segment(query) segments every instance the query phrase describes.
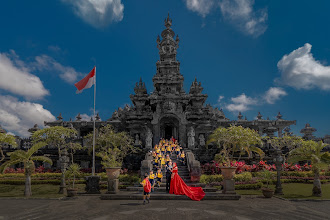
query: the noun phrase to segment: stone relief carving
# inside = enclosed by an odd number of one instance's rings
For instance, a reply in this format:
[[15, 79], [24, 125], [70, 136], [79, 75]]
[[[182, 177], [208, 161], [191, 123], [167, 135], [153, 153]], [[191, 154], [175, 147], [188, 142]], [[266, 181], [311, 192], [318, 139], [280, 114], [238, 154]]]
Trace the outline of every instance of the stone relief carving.
[[153, 136], [152, 132], [148, 127], [146, 137], [146, 148], [150, 148], [151, 150], [152, 146], [152, 140]]
[[193, 127], [190, 127], [189, 131], [188, 132], [188, 148], [190, 148], [194, 147], [195, 143], [195, 132]]
[[135, 136], [135, 145], [140, 145], [139, 135], [137, 133]]
[[204, 134], [200, 134], [199, 137], [199, 142], [200, 146], [205, 146], [205, 138]]

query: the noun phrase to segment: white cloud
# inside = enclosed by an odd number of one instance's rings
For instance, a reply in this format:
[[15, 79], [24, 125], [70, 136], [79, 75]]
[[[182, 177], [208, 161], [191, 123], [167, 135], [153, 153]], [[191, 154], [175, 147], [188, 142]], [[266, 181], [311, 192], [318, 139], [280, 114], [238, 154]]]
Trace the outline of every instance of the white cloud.
[[249, 97], [242, 93], [242, 94], [236, 97], [231, 98], [231, 101], [232, 103], [225, 106], [226, 109], [232, 112], [238, 112], [238, 111], [242, 112], [246, 111], [250, 109], [250, 106], [256, 105], [258, 102], [259, 101], [255, 98]]
[[120, 22], [123, 18], [124, 5], [122, 4], [121, 0], [61, 0], [64, 2], [72, 5], [74, 11], [77, 16], [81, 18], [87, 23], [97, 28], [103, 28], [107, 26], [113, 22]]
[[266, 31], [267, 27], [266, 22], [268, 18], [268, 13], [266, 8], [256, 11], [253, 10], [254, 0], [221, 0], [219, 4], [223, 17], [227, 20], [232, 23], [236, 26], [242, 31], [247, 34], [257, 37], [261, 35]]
[[278, 87], [272, 87], [267, 91], [266, 92], [264, 96], [265, 101], [269, 104], [273, 104], [282, 97], [287, 95], [287, 94], [282, 88]]
[[224, 96], [220, 95], [218, 99], [218, 103], [220, 103], [224, 98]]
[[[232, 112], [244, 112], [251, 109], [254, 105], [255, 106], [266, 104], [276, 104], [274, 103], [282, 98], [282, 97], [287, 95], [287, 94], [282, 88], [278, 87], [270, 87], [263, 95], [256, 97], [249, 97], [245, 95], [245, 92], [240, 95], [236, 97], [231, 98], [229, 105], [228, 103], [224, 103], [225, 107], [224, 108]], [[219, 105], [223, 98], [220, 99], [220, 97], [224, 97], [222, 96], [221, 95], [218, 100]]]
[[208, 14], [209, 14], [214, 5], [215, 1], [216, 0], [185, 0], [187, 8], [190, 10], [194, 12], [196, 12], [203, 17], [204, 17]]
[[92, 118], [94, 117], [86, 114], [82, 114], [80, 115], [82, 119], [80, 120], [83, 121], [91, 121], [91, 117]]
[[0, 95], [0, 123], [2, 127], [8, 131], [23, 137], [27, 137], [31, 134], [28, 131], [29, 128], [33, 127], [33, 125], [37, 123], [41, 127], [43, 127], [45, 121], [54, 121], [55, 117], [51, 113], [51, 112], [44, 108], [41, 104], [35, 103], [30, 102], [20, 101], [16, 98], [11, 96], [6, 96]]
[[51, 71], [53, 70], [59, 72], [59, 74], [60, 78], [67, 82], [71, 84], [77, 81], [78, 79], [78, 77], [82, 77], [83, 75], [82, 73], [76, 72], [76, 70], [74, 68], [66, 66], [64, 66], [51, 57], [50, 57], [46, 55], [40, 55], [42, 56], [38, 56], [34, 59], [37, 61], [33, 64], [34, 68], [38, 69], [40, 71], [47, 70]]
[[25, 64], [16, 54], [12, 49], [11, 54], [0, 53], [0, 88], [7, 91], [24, 97], [28, 99], [40, 99], [45, 96], [49, 94], [49, 91], [44, 88], [43, 84], [40, 79], [40, 78], [30, 73], [30, 70]]
[[288, 55], [284, 55], [277, 65], [281, 73], [281, 79], [278, 80], [283, 84], [299, 89], [307, 89], [318, 88], [322, 90], [330, 90], [330, 66], [326, 66], [322, 64], [314, 58], [311, 52], [312, 45], [307, 42], [304, 46], [297, 49], [293, 51]]

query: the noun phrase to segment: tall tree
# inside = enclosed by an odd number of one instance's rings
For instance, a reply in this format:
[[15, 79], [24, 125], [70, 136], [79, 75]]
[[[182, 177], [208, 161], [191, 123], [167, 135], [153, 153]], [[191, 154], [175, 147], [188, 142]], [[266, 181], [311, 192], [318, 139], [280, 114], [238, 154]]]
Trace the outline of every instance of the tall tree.
[[4, 133], [0, 133], [0, 151], [1, 157], [0, 162], [4, 160], [5, 158], [5, 154], [4, 156], [3, 149], [4, 145], [11, 145], [12, 147], [16, 147], [17, 145], [16, 140], [15, 142], [15, 137], [12, 135]]
[[320, 171], [328, 167], [330, 163], [330, 156], [329, 152], [322, 152], [323, 148], [328, 145], [325, 144], [321, 141], [317, 142], [310, 140], [308, 141], [303, 141], [301, 146], [298, 147], [294, 149], [289, 152], [289, 161], [295, 163], [302, 161], [306, 161], [310, 162], [312, 166], [312, 170], [314, 174], [313, 190], [312, 191], [313, 196], [322, 196], [322, 191], [320, 179]]
[[46, 145], [46, 143], [42, 142], [41, 142], [34, 144], [29, 150], [25, 151], [21, 150], [17, 150], [13, 152], [7, 153], [10, 157], [10, 160], [3, 163], [0, 167], [0, 172], [2, 173], [4, 172], [6, 168], [19, 163], [23, 163], [24, 165], [24, 171], [26, 180], [25, 181], [25, 186], [24, 195], [28, 197], [32, 195], [31, 186], [31, 176], [35, 169], [35, 165], [34, 161], [41, 161], [46, 162], [50, 164], [52, 164], [52, 160], [50, 158], [43, 156], [33, 156], [38, 150]]
[[[39, 141], [44, 142], [49, 146], [56, 147], [58, 150], [59, 159], [61, 159], [62, 155], [62, 153], [66, 153], [68, 148], [70, 148], [71, 145], [66, 141], [73, 138], [77, 135], [77, 131], [75, 129], [71, 128], [67, 128], [60, 126], [55, 126], [53, 127], [45, 128], [37, 131], [33, 133], [32, 138], [33, 142], [36, 143], [41, 142]], [[65, 193], [65, 166], [64, 169], [61, 169], [62, 173], [61, 178], [61, 183], [59, 193], [61, 194]]]

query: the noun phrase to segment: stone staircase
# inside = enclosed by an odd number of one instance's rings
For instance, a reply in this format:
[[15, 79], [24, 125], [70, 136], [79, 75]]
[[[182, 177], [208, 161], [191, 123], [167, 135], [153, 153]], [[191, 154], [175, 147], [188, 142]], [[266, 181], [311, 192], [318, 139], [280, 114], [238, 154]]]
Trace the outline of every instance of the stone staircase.
[[[180, 160], [177, 159], [175, 154], [173, 153], [171, 156], [172, 163], [176, 163], [178, 168], [178, 173], [179, 175], [188, 186], [199, 186], [203, 187], [204, 191], [207, 192], [214, 192], [217, 190], [214, 188], [205, 188], [205, 184], [198, 183], [194, 182], [191, 181], [190, 172], [189, 172], [187, 164], [183, 164]], [[163, 168], [162, 172], [163, 176], [162, 182], [159, 188], [155, 183], [154, 192], [165, 192], [166, 190], [166, 171], [164, 167]], [[127, 191], [143, 191], [143, 187], [139, 185], [137, 185], [135, 186], [126, 188]], [[155, 173], [157, 172], [157, 168], [153, 167], [153, 172]]]

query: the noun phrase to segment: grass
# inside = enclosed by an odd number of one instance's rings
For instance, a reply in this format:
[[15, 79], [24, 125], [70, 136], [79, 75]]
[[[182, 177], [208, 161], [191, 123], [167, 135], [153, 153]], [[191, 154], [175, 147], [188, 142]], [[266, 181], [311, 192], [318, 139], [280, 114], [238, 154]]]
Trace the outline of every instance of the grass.
[[[280, 196], [287, 199], [330, 199], [330, 184], [322, 184], [322, 197], [314, 197], [312, 196], [312, 192], [313, 184], [295, 183], [290, 183], [286, 184], [282, 184], [283, 190], [284, 195]], [[262, 194], [261, 190], [236, 190], [237, 193], [241, 195], [262, 195]], [[275, 185], [270, 185], [270, 189], [271, 188], [275, 189]]]
[[[58, 198], [66, 196], [62, 194], [58, 194], [59, 189], [59, 185], [44, 184], [40, 184], [42, 185], [32, 185], [32, 194], [31, 198]], [[12, 185], [0, 184], [0, 197], [24, 197], [24, 185]], [[77, 190], [83, 192], [85, 187], [85, 184], [78, 184], [75, 186], [79, 189]]]
[[312, 192], [313, 184], [304, 184], [294, 183], [292, 184], [282, 184], [283, 188], [283, 193], [285, 194], [281, 196], [284, 198], [291, 199], [330, 199], [330, 184], [322, 184], [322, 197], [314, 197], [312, 196]]

